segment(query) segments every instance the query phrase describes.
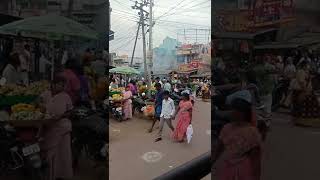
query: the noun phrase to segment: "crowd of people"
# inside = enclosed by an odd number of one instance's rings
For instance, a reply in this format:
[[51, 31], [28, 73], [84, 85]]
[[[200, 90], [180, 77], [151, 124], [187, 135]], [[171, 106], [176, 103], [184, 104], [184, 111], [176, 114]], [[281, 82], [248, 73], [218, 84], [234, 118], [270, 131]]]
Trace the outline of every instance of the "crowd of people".
[[[155, 141], [159, 141], [162, 140], [162, 130], [165, 123], [169, 126], [173, 133], [172, 137], [175, 141], [182, 142], [184, 141], [187, 129], [192, 119], [192, 108], [194, 104], [195, 96], [196, 92], [200, 91], [206, 94], [210, 92], [209, 87], [211, 82], [207, 79], [196, 79], [192, 81], [188, 80], [183, 80], [180, 78], [165, 78], [161, 79], [158, 77], [151, 79], [151, 88], [156, 90], [154, 94], [150, 94], [151, 96], [147, 98], [154, 100], [154, 119], [152, 123], [151, 127], [147, 132], [152, 132], [155, 125], [158, 120], [159, 124], [159, 129], [158, 136]], [[111, 79], [110, 88], [125, 87], [123, 102], [124, 119], [127, 120], [132, 118], [132, 100], [133, 96], [147, 96], [146, 92], [147, 88], [147, 81], [143, 78], [139, 78], [135, 77], [131, 78], [125, 78], [120, 75], [113, 75], [109, 78]], [[173, 101], [174, 97], [172, 95], [176, 93], [180, 96], [177, 103]], [[178, 122], [175, 128], [173, 127], [172, 122], [173, 119], [178, 119]]]
[[[68, 118], [70, 112], [75, 106], [86, 105], [94, 110], [96, 109], [96, 105], [102, 102], [107, 95], [108, 87], [107, 80], [105, 76], [108, 65], [106, 60], [102, 56], [102, 51], [94, 52], [88, 48], [82, 56], [74, 57], [68, 57], [63, 63], [56, 66], [53, 78], [49, 79], [51, 87], [40, 95], [37, 106], [45, 113], [53, 116], [46, 121], [41, 129], [39, 134], [43, 139], [40, 145], [42, 150], [49, 165], [48, 178], [53, 180], [61, 178], [66, 179], [72, 178], [73, 174], [72, 154], [71, 145], [71, 122]], [[5, 84], [11, 84], [24, 86], [28, 86], [31, 80], [30, 75], [35, 72], [31, 72], [31, 62], [35, 60], [30, 57], [29, 45], [25, 44], [23, 51], [13, 50], [10, 54], [9, 59], [2, 72], [2, 78], [5, 78]]]
[[[259, 180], [261, 175], [261, 164], [263, 141], [262, 135], [257, 126], [257, 118], [261, 116], [261, 118], [271, 120], [274, 106], [277, 101], [280, 107], [289, 109], [293, 122], [307, 120], [320, 120], [320, 115], [319, 110], [320, 104], [319, 100], [320, 60], [319, 55], [312, 51], [300, 50], [296, 50], [284, 55], [278, 54], [265, 54], [256, 56], [251, 64], [246, 66], [240, 66], [246, 68], [236, 70], [239, 76], [234, 77], [230, 77], [230, 73], [229, 62], [224, 62], [223, 58], [219, 58], [215, 67], [214, 84], [216, 91], [222, 91], [228, 95], [227, 102], [232, 112], [231, 115], [232, 121], [223, 126], [216, 143], [217, 147], [217, 151], [214, 155], [214, 172], [219, 180], [241, 179], [242, 180]], [[258, 109], [262, 109], [262, 113], [258, 114]], [[283, 88], [278, 88], [281, 83]], [[221, 100], [215, 99], [216, 103]]]

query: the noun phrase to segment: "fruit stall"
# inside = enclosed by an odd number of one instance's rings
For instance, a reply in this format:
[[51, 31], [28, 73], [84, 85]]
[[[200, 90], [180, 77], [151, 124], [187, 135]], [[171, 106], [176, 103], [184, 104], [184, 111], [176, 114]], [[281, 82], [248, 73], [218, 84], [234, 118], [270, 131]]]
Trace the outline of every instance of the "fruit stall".
[[41, 94], [49, 88], [49, 83], [45, 81], [36, 82], [32, 83], [28, 86], [10, 85], [5, 85], [0, 87], [0, 108], [2, 112], [2, 116], [0, 118], [3, 121], [7, 121], [11, 125], [15, 127], [19, 126], [35, 126], [40, 127], [44, 119], [50, 118], [50, 116], [42, 112], [41, 111], [37, 103], [40, 94]]

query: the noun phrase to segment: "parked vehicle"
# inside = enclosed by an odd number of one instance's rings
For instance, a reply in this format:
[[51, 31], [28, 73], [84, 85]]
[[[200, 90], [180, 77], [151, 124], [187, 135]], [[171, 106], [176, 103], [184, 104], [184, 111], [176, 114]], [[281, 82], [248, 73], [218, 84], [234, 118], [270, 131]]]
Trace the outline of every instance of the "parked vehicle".
[[98, 164], [102, 164], [98, 162], [106, 162], [108, 155], [107, 148], [108, 144], [107, 140], [108, 130], [108, 124], [107, 119], [103, 113], [98, 111], [93, 111], [88, 108], [82, 107], [74, 109], [70, 118], [72, 122], [73, 129], [72, 136], [72, 145], [74, 165], [76, 168], [78, 165], [79, 159], [83, 153], [90, 159]]
[[39, 140], [37, 137], [37, 130], [30, 128], [16, 129], [2, 122], [0, 125], [0, 175], [10, 174], [15, 173], [23, 173], [27, 177], [34, 180], [40, 180], [44, 179], [46, 168], [46, 164], [42, 159], [40, 154], [41, 150], [39, 144]]

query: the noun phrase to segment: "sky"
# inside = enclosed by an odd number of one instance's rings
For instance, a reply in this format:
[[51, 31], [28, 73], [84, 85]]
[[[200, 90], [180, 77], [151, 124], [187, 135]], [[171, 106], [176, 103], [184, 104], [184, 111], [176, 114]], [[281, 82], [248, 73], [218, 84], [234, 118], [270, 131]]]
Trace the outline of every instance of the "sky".
[[[211, 23], [211, 0], [154, 0], [153, 15], [155, 22], [153, 29], [153, 48], [158, 47], [167, 36], [178, 40], [183, 43], [204, 43], [209, 42]], [[120, 55], [127, 55], [131, 58], [138, 25], [137, 26], [138, 16], [138, 10], [130, 8], [135, 4], [133, 0], [110, 0], [110, 5], [112, 10], [111, 15], [111, 30], [115, 32], [114, 40], [110, 41], [110, 52], [115, 52]], [[140, 29], [139, 36], [135, 53], [135, 57], [142, 57], [143, 53], [142, 49], [141, 27]], [[149, 6], [145, 10], [149, 11]], [[147, 33], [147, 42], [149, 36]], [[139, 2], [142, 0], [136, 0]], [[193, 29], [198, 29], [197, 31]]]

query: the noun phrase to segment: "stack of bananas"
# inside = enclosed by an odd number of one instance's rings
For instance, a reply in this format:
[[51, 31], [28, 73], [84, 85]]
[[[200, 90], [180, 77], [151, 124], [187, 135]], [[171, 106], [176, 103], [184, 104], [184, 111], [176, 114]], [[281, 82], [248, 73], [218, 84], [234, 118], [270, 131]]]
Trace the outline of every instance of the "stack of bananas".
[[0, 93], [1, 95], [10, 96], [19, 96], [28, 95], [37, 96], [46, 90], [50, 87], [49, 83], [46, 81], [38, 81], [40, 82], [31, 83], [29, 86], [25, 87], [16, 85], [12, 85], [10, 84], [0, 87]]
[[119, 101], [123, 99], [123, 96], [119, 94], [116, 94], [112, 95], [112, 100], [115, 101]]
[[118, 88], [112, 88], [111, 91], [114, 92], [122, 92], [126, 89], [124, 87], [120, 87]]
[[44, 115], [40, 112], [41, 111], [33, 106], [34, 105], [19, 103], [21, 104], [17, 104], [11, 107], [12, 113], [10, 119], [13, 120], [37, 120], [42, 119]]
[[17, 113], [22, 111], [33, 112], [38, 111], [38, 109], [36, 109], [33, 105], [21, 103], [15, 105], [14, 104], [11, 108], [12, 113]]

